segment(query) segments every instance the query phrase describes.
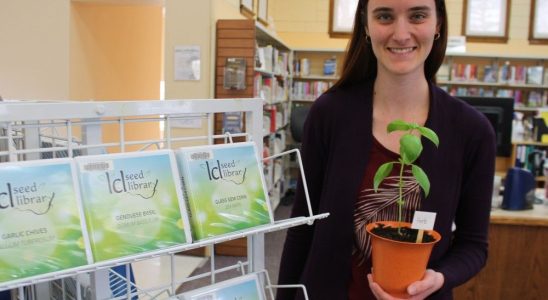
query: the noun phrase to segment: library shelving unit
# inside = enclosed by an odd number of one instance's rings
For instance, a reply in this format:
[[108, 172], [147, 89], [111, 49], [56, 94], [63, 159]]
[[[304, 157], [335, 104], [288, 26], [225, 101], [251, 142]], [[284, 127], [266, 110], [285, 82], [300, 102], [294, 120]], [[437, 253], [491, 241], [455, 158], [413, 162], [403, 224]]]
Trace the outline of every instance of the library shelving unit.
[[[216, 39], [216, 83], [215, 98], [253, 97], [262, 99], [264, 111], [263, 118], [263, 138], [265, 155], [275, 155], [285, 150], [286, 132], [289, 116], [289, 97], [291, 74], [290, 70], [291, 52], [289, 47], [261, 24], [252, 20], [217, 20]], [[285, 158], [279, 158], [265, 165], [265, 177], [274, 206], [277, 206], [286, 189]], [[223, 83], [226, 79], [225, 71], [227, 59], [244, 58], [246, 62], [244, 89], [229, 89]], [[217, 120], [216, 132], [226, 131], [221, 116]]]
[[[265, 110], [263, 127], [265, 148], [270, 155], [275, 155], [283, 151], [286, 147], [286, 141], [290, 110], [289, 94], [290, 90], [291, 74], [290, 66], [291, 58], [291, 52], [289, 47], [281, 40], [274, 35], [260, 23], [255, 23], [256, 33], [254, 88], [254, 97], [264, 98]], [[277, 159], [265, 166], [267, 173], [267, 184], [271, 189], [270, 193], [276, 207], [284, 195], [287, 189], [288, 184], [287, 179], [288, 175], [286, 171], [288, 163], [287, 156], [282, 159]]]
[[314, 101], [317, 97], [334, 83], [339, 77], [341, 73], [345, 49], [330, 49], [308, 48], [298, 48], [293, 50], [293, 70], [294, 70], [291, 94], [291, 100], [298, 102]]
[[[106, 154], [107, 150], [116, 152], [155, 151], [162, 149], [177, 149], [190, 143], [208, 145], [218, 140], [228, 142], [237, 138], [255, 142], [258, 152], [262, 151], [263, 133], [262, 128], [263, 105], [260, 99], [209, 99], [195, 100], [144, 101], [96, 101], [76, 102], [50, 101], [46, 102], [9, 100], [2, 103], [0, 113], [0, 162], [29, 161], [65, 157]], [[219, 273], [234, 270], [244, 273], [264, 271], [264, 233], [305, 224], [313, 224], [317, 219], [325, 218], [329, 214], [313, 215], [309, 204], [309, 215], [273, 221], [268, 224], [212, 238], [146, 252], [100, 262], [89, 263], [79, 267], [0, 282], [0, 291], [11, 290], [21, 299], [54, 299], [132, 299], [143, 296], [151, 299], [161, 295], [169, 297], [174, 296], [178, 287], [183, 283], [199, 279], [209, 279], [212, 284]], [[141, 288], [130, 279], [130, 263], [168, 255], [171, 260], [171, 275], [168, 283], [152, 288]], [[176, 278], [174, 256], [180, 252], [207, 246], [211, 255], [211, 264], [208, 272], [187, 278]], [[245, 237], [248, 246], [245, 261], [220, 269], [215, 268], [215, 249], [220, 243]], [[243, 133], [217, 135], [213, 133], [215, 113], [238, 113], [244, 114], [245, 127]], [[155, 137], [132, 136], [134, 129], [144, 124], [149, 128], [157, 128], [158, 133]], [[203, 126], [204, 132], [188, 131], [180, 125], [197, 118]], [[128, 292], [120, 296], [113, 294], [113, 275]], [[126, 266], [126, 277], [111, 272], [114, 266]], [[106, 137], [114, 133], [115, 138]]]
[[[522, 114], [522, 120], [531, 120], [548, 107], [548, 56], [506, 55], [501, 56], [486, 54], [462, 53], [447, 53], [444, 61], [437, 74], [437, 82], [439, 86], [445, 89], [453, 96], [514, 97], [514, 110]], [[541, 147], [543, 145], [525, 146], [529, 143], [516, 142], [513, 147], [511, 157], [507, 158], [497, 157], [497, 171], [503, 177], [507, 170], [515, 165], [518, 149]], [[543, 177], [539, 175], [538, 180], [543, 181]]]
[[548, 56], [504, 56], [466, 53], [456, 54], [448, 53], [437, 75], [438, 84], [454, 96], [490, 96], [513, 97], [515, 101], [515, 109], [529, 113], [537, 108], [546, 106], [546, 99], [548, 95]]

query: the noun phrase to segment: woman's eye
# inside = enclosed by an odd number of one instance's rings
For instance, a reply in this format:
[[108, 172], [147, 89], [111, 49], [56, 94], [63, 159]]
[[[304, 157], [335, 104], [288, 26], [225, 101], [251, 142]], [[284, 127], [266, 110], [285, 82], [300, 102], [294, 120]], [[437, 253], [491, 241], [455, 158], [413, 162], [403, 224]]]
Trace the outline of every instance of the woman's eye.
[[387, 22], [391, 20], [392, 20], [392, 16], [389, 14], [378, 14], [376, 17], [376, 19], [382, 22]]
[[416, 13], [411, 16], [411, 20], [417, 22], [418, 22], [422, 21], [427, 18], [427, 15], [422, 13]]

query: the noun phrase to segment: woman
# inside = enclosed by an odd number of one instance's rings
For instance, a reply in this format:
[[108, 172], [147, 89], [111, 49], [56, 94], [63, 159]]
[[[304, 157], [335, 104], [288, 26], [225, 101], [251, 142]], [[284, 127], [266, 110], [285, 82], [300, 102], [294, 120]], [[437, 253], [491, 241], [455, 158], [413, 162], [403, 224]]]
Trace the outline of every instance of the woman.
[[[355, 24], [341, 78], [332, 88], [317, 99], [311, 109], [305, 124], [302, 148], [304, 166], [314, 213], [330, 212], [330, 216], [310, 226], [295, 227], [288, 231], [280, 269], [280, 284], [303, 283], [311, 299], [393, 299], [367, 276], [371, 271], [368, 243], [358, 242], [367, 239], [363, 229], [365, 224], [387, 216], [395, 217], [393, 199], [385, 199], [386, 203], [372, 202], [373, 174], [380, 164], [399, 156], [399, 134], [386, 132], [386, 125], [396, 119], [417, 123], [433, 129], [440, 138], [439, 149], [427, 142], [418, 163], [430, 178], [431, 188], [428, 198], [418, 189], [410, 195], [413, 201], [406, 201], [406, 219], [410, 221], [415, 210], [437, 212], [435, 228], [443, 237], [433, 250], [424, 279], [409, 285], [408, 291], [412, 299], [451, 299], [453, 288], [467, 281], [484, 266], [487, 256], [487, 235], [495, 159], [495, 137], [489, 121], [479, 112], [435, 86], [435, 75], [444, 58], [447, 38], [447, 17], [444, 0], [360, 0], [354, 20]], [[299, 183], [292, 216], [306, 215], [306, 204], [301, 183]], [[277, 299], [302, 299], [301, 291], [285, 289], [278, 291]]]

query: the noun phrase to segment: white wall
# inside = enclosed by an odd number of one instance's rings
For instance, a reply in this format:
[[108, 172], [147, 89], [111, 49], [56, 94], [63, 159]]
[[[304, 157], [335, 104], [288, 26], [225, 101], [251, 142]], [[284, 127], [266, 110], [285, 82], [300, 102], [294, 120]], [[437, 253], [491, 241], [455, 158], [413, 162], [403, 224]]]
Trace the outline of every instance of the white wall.
[[70, 0], [0, 0], [0, 95], [6, 99], [68, 99], [69, 93], [69, 58]]
[[[346, 48], [347, 39], [341, 38], [329, 38], [328, 32], [329, 20], [329, 0], [269, 0], [269, 11], [272, 15], [279, 35], [291, 48]], [[545, 56], [548, 52], [548, 45], [535, 45], [529, 43], [528, 38], [531, 0], [512, 0], [510, 7], [509, 30], [509, 39], [507, 43], [467, 43], [467, 51], [471, 53], [500, 53], [500, 48], [504, 47], [504, 55], [533, 55]], [[464, 0], [446, 0], [446, 5], [449, 22], [449, 35], [461, 35]]]
[[[211, 47], [211, 0], [196, 1], [190, 0], [165, 0], [165, 47], [164, 56], [165, 66], [164, 70], [165, 90], [165, 99], [206, 98], [210, 97], [211, 60], [210, 61], [211, 51], [215, 51]], [[189, 46], [194, 45], [200, 46], [201, 52], [201, 76], [199, 81], [174, 81], [174, 50], [176, 46]]]

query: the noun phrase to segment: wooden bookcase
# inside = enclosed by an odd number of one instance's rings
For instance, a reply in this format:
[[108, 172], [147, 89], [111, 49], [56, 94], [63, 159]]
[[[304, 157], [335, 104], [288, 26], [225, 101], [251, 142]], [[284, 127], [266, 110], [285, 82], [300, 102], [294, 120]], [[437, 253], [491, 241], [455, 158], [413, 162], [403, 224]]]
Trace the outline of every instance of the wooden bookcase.
[[[216, 29], [215, 98], [219, 99], [228, 98], [261, 98], [263, 102], [263, 117], [264, 123], [263, 134], [264, 157], [285, 151], [286, 132], [289, 116], [289, 97], [291, 74], [290, 66], [291, 58], [291, 50], [286, 45], [263, 26], [253, 20], [217, 20]], [[270, 162], [264, 164], [265, 179], [273, 209], [277, 206], [287, 187], [287, 175], [285, 166], [288, 164], [286, 156]], [[225, 69], [227, 60], [234, 58], [245, 59], [245, 89], [227, 89], [224, 84], [225, 78]], [[221, 254], [242, 256], [246, 255], [247, 244], [245, 238], [221, 244], [216, 247], [216, 253]], [[224, 132], [227, 124], [225, 114], [217, 114], [215, 118], [215, 133], [220, 134]]]

